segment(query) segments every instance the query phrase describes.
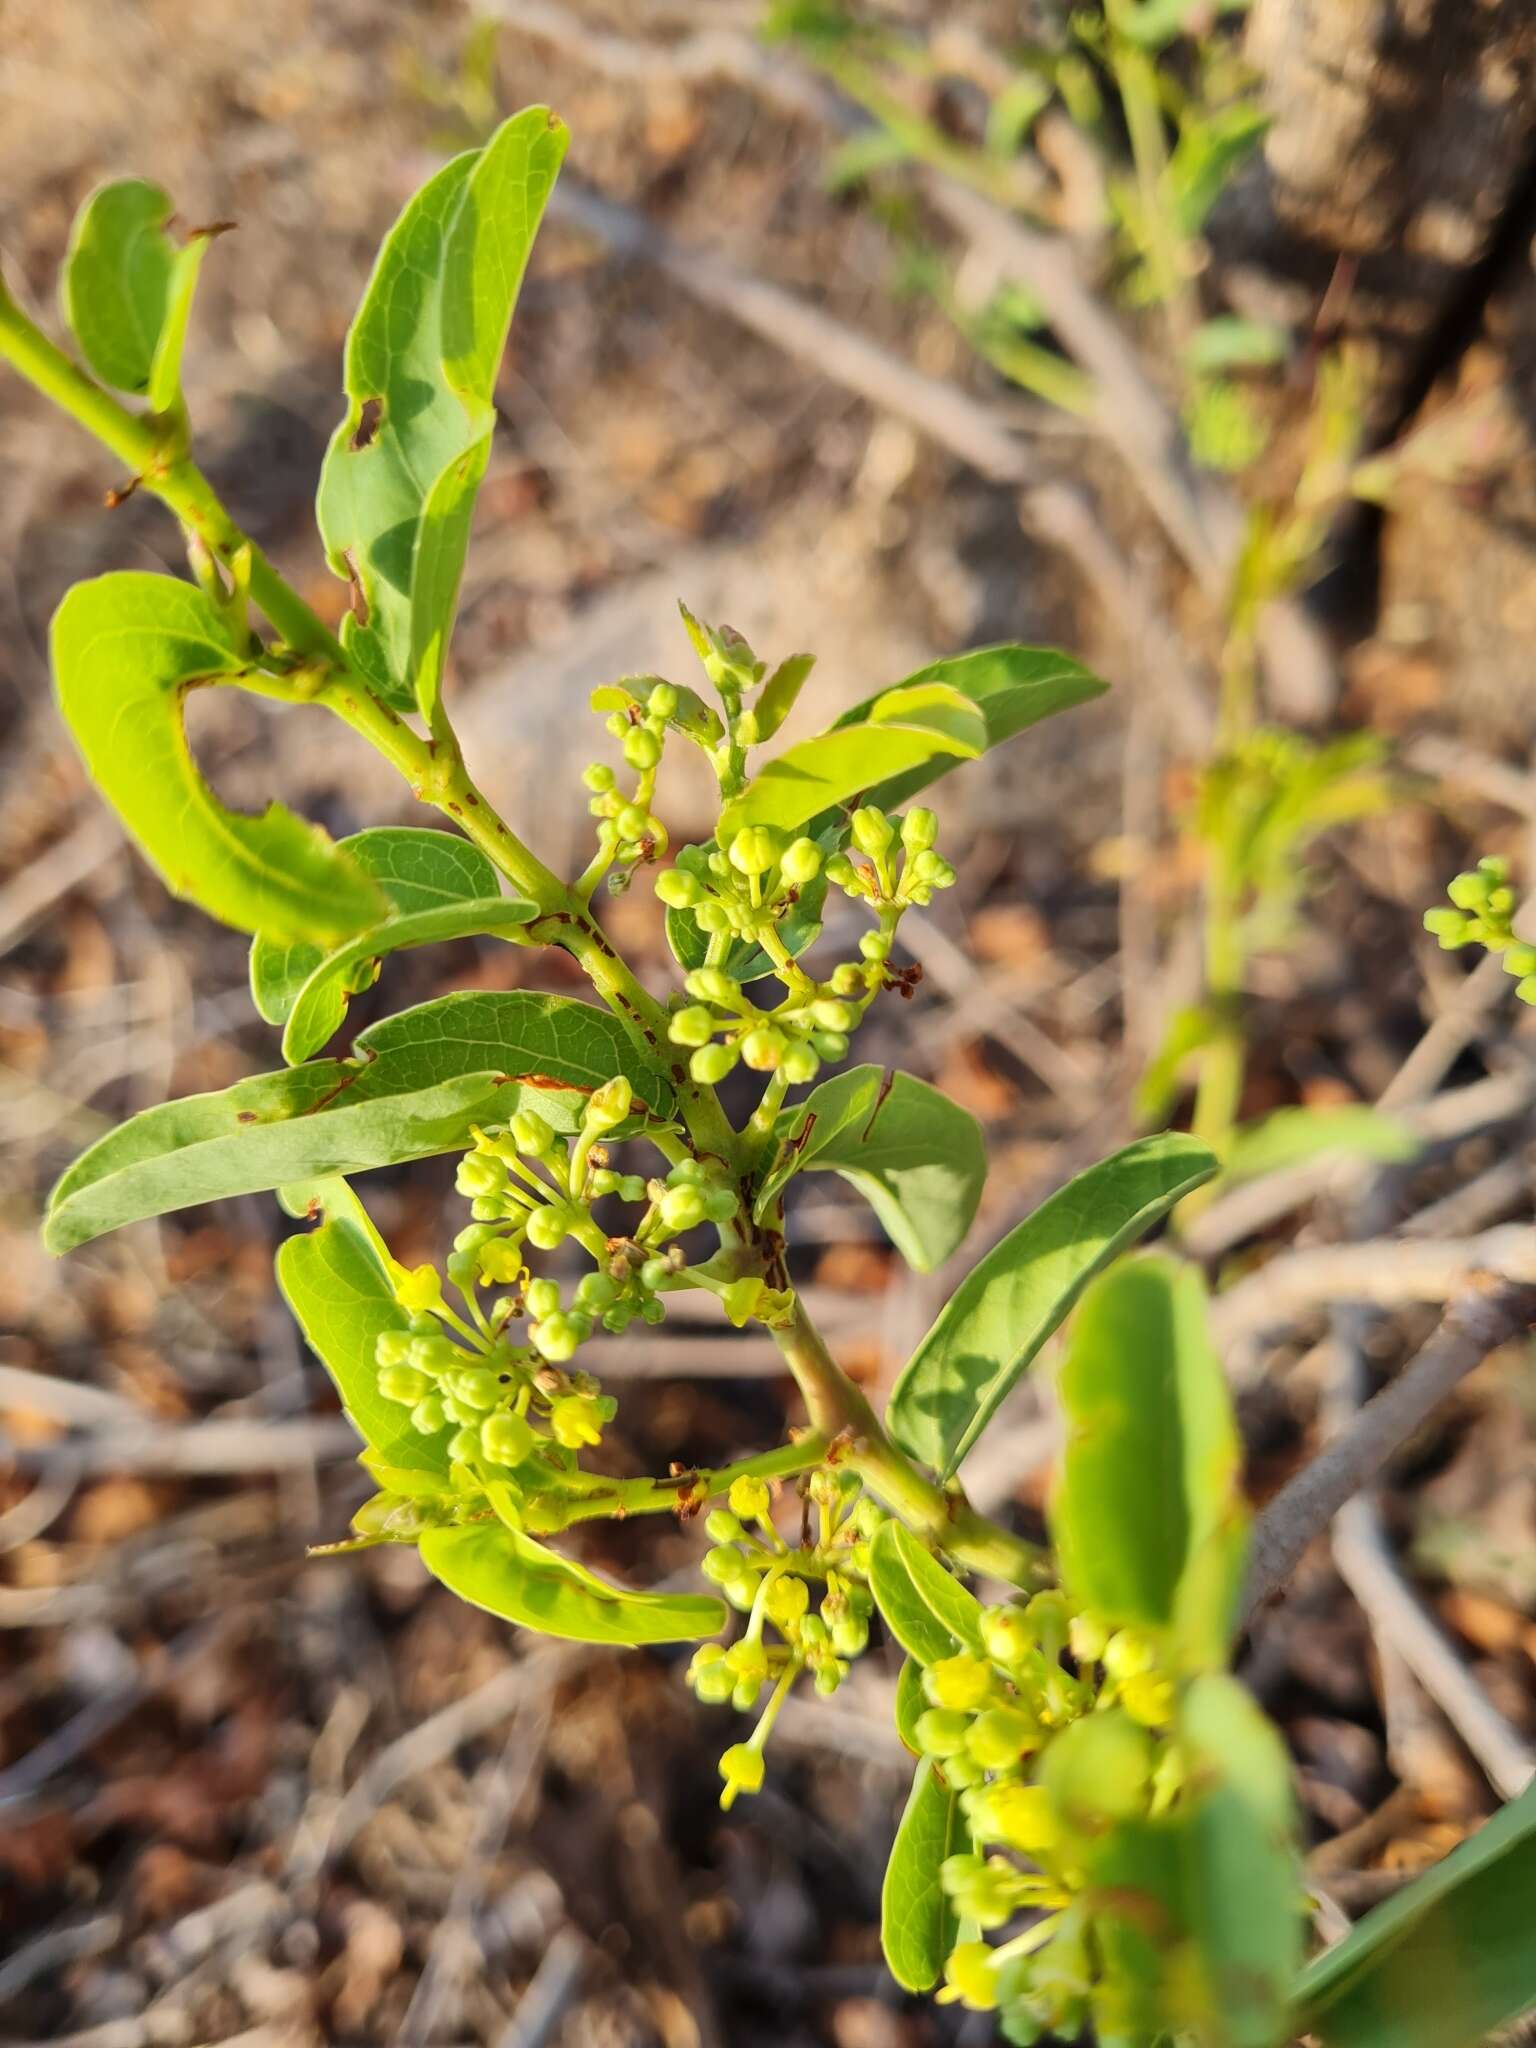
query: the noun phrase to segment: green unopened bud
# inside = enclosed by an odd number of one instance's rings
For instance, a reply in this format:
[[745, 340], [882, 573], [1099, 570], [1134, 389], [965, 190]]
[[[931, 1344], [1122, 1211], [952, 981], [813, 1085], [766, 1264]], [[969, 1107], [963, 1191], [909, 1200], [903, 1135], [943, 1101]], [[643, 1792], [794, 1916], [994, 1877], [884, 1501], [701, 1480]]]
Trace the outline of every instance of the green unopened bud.
[[703, 1574], [710, 1582], [724, 1588], [752, 1576], [746, 1558], [733, 1542], [722, 1542], [719, 1546], [706, 1552], [700, 1567]]
[[673, 1043], [689, 1047], [703, 1047], [709, 1044], [715, 1028], [715, 1018], [711, 1011], [701, 1005], [691, 1005], [677, 1012], [669, 1019], [668, 1036]]
[[775, 864], [782, 843], [779, 834], [768, 826], [743, 827], [733, 836], [727, 853], [731, 865], [744, 875], [759, 876], [769, 871]]
[[743, 1526], [739, 1518], [727, 1509], [712, 1509], [705, 1519], [704, 1529], [711, 1542], [717, 1544], [733, 1544], [741, 1540], [744, 1534]]
[[532, 1344], [542, 1357], [551, 1363], [563, 1364], [573, 1357], [580, 1344], [580, 1334], [568, 1315], [557, 1312], [534, 1325], [530, 1333]]
[[456, 1187], [459, 1193], [468, 1197], [490, 1198], [499, 1194], [507, 1183], [507, 1167], [500, 1160], [480, 1154], [471, 1154], [460, 1160], [456, 1173]]
[[741, 1000], [737, 984], [721, 970], [714, 968], [702, 968], [691, 971], [685, 978], [684, 986], [688, 993], [702, 1002], [719, 1004], [728, 1008], [736, 1008]]
[[736, 1047], [718, 1043], [712, 1043], [700, 1047], [692, 1053], [689, 1062], [690, 1077], [701, 1085], [712, 1086], [723, 1080], [736, 1065], [739, 1055]]
[[592, 1272], [583, 1276], [576, 1289], [576, 1299], [582, 1308], [595, 1313], [600, 1312], [609, 1306], [618, 1298], [619, 1285], [608, 1273]]
[[1520, 941], [1506, 948], [1502, 957], [1502, 964], [1505, 972], [1518, 978], [1526, 978], [1536, 973], [1536, 947]]
[[814, 1001], [811, 1006], [811, 1014], [816, 1024], [824, 1029], [838, 1033], [847, 1033], [857, 1021], [855, 1010], [845, 1001], [835, 998], [822, 997]]
[[875, 806], [862, 806], [853, 813], [851, 824], [852, 837], [856, 846], [872, 859], [878, 859], [889, 850], [895, 837], [894, 829], [889, 818]]
[[409, 1365], [397, 1365], [382, 1370], [378, 1377], [379, 1392], [386, 1400], [406, 1406], [413, 1406], [433, 1390], [433, 1382], [427, 1374]]
[[656, 895], [667, 906], [680, 909], [690, 908], [701, 903], [705, 893], [702, 885], [695, 876], [677, 868], [662, 872], [656, 877], [654, 885]]
[[996, 1693], [996, 1683], [991, 1667], [980, 1658], [964, 1653], [935, 1661], [924, 1671], [924, 1691], [936, 1707], [965, 1712], [974, 1712], [989, 1702]]
[[1050, 1799], [1044, 1789], [1014, 1780], [1005, 1780], [972, 1790], [965, 1799], [965, 1810], [974, 1836], [978, 1841], [994, 1843], [1028, 1854], [1054, 1847], [1060, 1832]]
[[1111, 1709], [1090, 1714], [1061, 1730], [1046, 1747], [1041, 1763], [1042, 1787], [1055, 1813], [1071, 1827], [1086, 1832], [1097, 1832], [1117, 1820], [1136, 1816], [1145, 1810], [1155, 1758], [1150, 1734], [1121, 1710]]
[[662, 743], [656, 734], [643, 725], [631, 727], [624, 737], [623, 751], [626, 762], [632, 767], [642, 772], [655, 766], [661, 757]]
[[845, 852], [836, 852], [825, 861], [825, 872], [829, 881], [837, 887], [846, 889], [857, 880], [857, 868]]
[[1040, 1746], [1040, 1732], [1029, 1716], [1013, 1706], [993, 1707], [980, 1714], [971, 1725], [967, 1737], [967, 1749], [976, 1762], [992, 1772], [1011, 1769], [1024, 1754]]
[[464, 1367], [448, 1375], [445, 1381], [446, 1390], [456, 1401], [477, 1411], [486, 1411], [494, 1407], [501, 1396], [502, 1388], [496, 1371], [486, 1367]]
[[891, 938], [882, 931], [873, 931], [864, 934], [859, 940], [859, 950], [865, 960], [872, 963], [884, 962], [888, 957], [891, 950]]
[[605, 794], [613, 789], [616, 779], [614, 769], [605, 763], [594, 762], [587, 765], [582, 771], [581, 779], [588, 789], [598, 795]]
[[781, 856], [780, 869], [785, 882], [795, 887], [802, 887], [815, 878], [820, 871], [822, 863], [821, 852], [815, 841], [802, 835], [791, 843]]
[[450, 1340], [439, 1333], [412, 1338], [409, 1350], [409, 1364], [427, 1373], [436, 1374], [453, 1368], [463, 1361], [465, 1354]]
[[695, 1227], [705, 1219], [705, 1206], [703, 1197], [696, 1187], [686, 1185], [668, 1189], [658, 1204], [658, 1213], [663, 1226], [672, 1231], [684, 1231]]
[[865, 971], [856, 962], [844, 962], [835, 967], [829, 979], [829, 985], [834, 995], [843, 998], [861, 996], [867, 987]]
[[476, 1257], [479, 1272], [486, 1281], [495, 1285], [509, 1285], [515, 1282], [523, 1270], [524, 1263], [520, 1249], [509, 1239], [499, 1238], [482, 1245]]
[[919, 806], [907, 813], [901, 821], [901, 838], [904, 849], [909, 856], [918, 855], [932, 848], [936, 842], [938, 823], [935, 812]]
[[569, 1234], [571, 1220], [567, 1213], [552, 1206], [546, 1206], [533, 1211], [528, 1220], [527, 1231], [528, 1241], [538, 1249], [546, 1251], [555, 1249]]
[[394, 1329], [382, 1331], [376, 1339], [374, 1351], [375, 1362], [381, 1369], [405, 1365], [409, 1358], [413, 1341], [411, 1334], [405, 1330]]
[[434, 1435], [443, 1428], [446, 1418], [444, 1401], [436, 1395], [429, 1395], [416, 1404], [410, 1416], [411, 1425], [416, 1431], [426, 1436]]
[[1517, 999], [1526, 1004], [1536, 1005], [1536, 973], [1526, 977], [1516, 984], [1515, 993]]
[[482, 1453], [490, 1462], [511, 1466], [519, 1464], [528, 1456], [534, 1445], [534, 1433], [525, 1419], [507, 1412], [489, 1416], [481, 1427], [480, 1438]]
[[912, 876], [916, 883], [926, 888], [938, 890], [952, 886], [956, 879], [956, 872], [950, 862], [935, 852], [929, 851], [916, 856], [912, 863]]
[[811, 1043], [817, 1052], [826, 1060], [837, 1061], [847, 1056], [849, 1041], [845, 1032], [817, 1028], [812, 1034]]
[[516, 1148], [522, 1155], [538, 1158], [547, 1155], [554, 1142], [554, 1134], [550, 1125], [535, 1111], [522, 1110], [511, 1119], [510, 1130]]
[[1446, 906], [1438, 906], [1424, 912], [1423, 925], [1426, 931], [1436, 937], [1443, 949], [1454, 950], [1470, 943], [1473, 929], [1471, 921], [1463, 912]]
[[964, 1749], [971, 1718], [962, 1712], [933, 1708], [917, 1717], [913, 1731], [922, 1753], [942, 1760], [959, 1754]]
[[529, 1282], [526, 1292], [526, 1305], [530, 1316], [541, 1320], [559, 1312], [561, 1299], [558, 1284], [550, 1278], [542, 1277]]
[[660, 680], [652, 688], [647, 698], [647, 710], [651, 716], [664, 719], [672, 717], [676, 713], [679, 703], [679, 694], [675, 686]]
[[593, 1093], [586, 1106], [583, 1119], [584, 1124], [589, 1130], [604, 1131], [613, 1129], [629, 1116], [633, 1101], [633, 1087], [627, 1076], [618, 1075], [603, 1084]]
[[794, 1041], [786, 1047], [780, 1062], [780, 1066], [788, 1082], [793, 1085], [800, 1085], [814, 1080], [821, 1064], [819, 1054], [808, 1044], [802, 1041]]
[[1493, 885], [1489, 877], [1478, 869], [1457, 874], [1447, 886], [1447, 894], [1452, 904], [1463, 911], [1476, 912], [1485, 908]]
[[620, 840], [633, 844], [643, 840], [652, 830], [652, 821], [648, 810], [642, 805], [629, 803], [620, 810], [614, 820]]
[[715, 936], [732, 930], [731, 914], [725, 905], [712, 901], [700, 901], [694, 913], [694, 920], [699, 930], [709, 936]]
[[472, 1461], [478, 1454], [480, 1446], [479, 1427], [474, 1423], [459, 1427], [447, 1446], [449, 1458], [453, 1461], [463, 1463]]
[[668, 1260], [659, 1256], [645, 1260], [640, 1269], [639, 1278], [642, 1288], [651, 1293], [656, 1292], [672, 1276], [673, 1268]]
[[770, 1026], [758, 1026], [747, 1033], [741, 1043], [741, 1057], [748, 1066], [756, 1071], [772, 1071], [778, 1066], [782, 1058], [786, 1043], [782, 1033]]

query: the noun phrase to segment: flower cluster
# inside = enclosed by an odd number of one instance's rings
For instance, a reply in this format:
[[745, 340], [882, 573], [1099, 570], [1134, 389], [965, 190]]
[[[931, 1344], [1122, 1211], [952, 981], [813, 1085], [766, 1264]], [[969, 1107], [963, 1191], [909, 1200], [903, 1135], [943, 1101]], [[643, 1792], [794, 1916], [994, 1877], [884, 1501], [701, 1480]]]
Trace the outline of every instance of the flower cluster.
[[1110, 1821], [1158, 1811], [1177, 1791], [1178, 1759], [1161, 1736], [1172, 1721], [1176, 1697], [1149, 1638], [1128, 1630], [1110, 1633], [1083, 1615], [1072, 1616], [1061, 1592], [1039, 1593], [1025, 1605], [987, 1609], [981, 1620], [980, 1654], [964, 1651], [926, 1667], [921, 1680], [928, 1705], [912, 1724], [911, 1737], [959, 1795], [973, 1847], [944, 1861], [940, 1878], [960, 1918], [985, 1935], [1029, 1914], [1025, 1929], [997, 1946], [977, 1938], [959, 1943], [948, 1960], [941, 1998], [999, 2013], [1005, 2039], [1028, 2043], [1049, 2032], [1070, 2038], [1086, 2024], [1095, 1980], [1079, 1844]]
[[[819, 838], [790, 836], [769, 826], [742, 827], [725, 848], [696, 846], [681, 848], [675, 866], [656, 878], [657, 895], [696, 927], [706, 963], [684, 977], [691, 1003], [675, 1012], [668, 1029], [674, 1042], [691, 1049], [690, 1072], [701, 1083], [716, 1084], [740, 1061], [759, 1072], [781, 1071], [791, 1084], [813, 1080], [823, 1059], [840, 1060], [871, 999], [888, 984], [888, 962], [901, 913], [912, 904], [924, 905], [956, 879], [952, 865], [934, 850], [938, 823], [932, 811], [919, 807], [899, 818], [867, 805]], [[875, 913], [876, 927], [861, 938], [858, 959], [841, 963], [822, 981], [800, 968], [795, 954], [813, 939], [820, 925], [803, 911], [809, 889], [837, 888]], [[774, 1009], [761, 1009], [743, 993], [739, 978], [719, 964], [734, 943], [762, 952], [761, 972], [773, 971], [786, 986], [787, 995]], [[846, 833], [853, 852], [836, 847]]]
[[1453, 951], [1474, 942], [1501, 956], [1504, 971], [1518, 978], [1515, 994], [1525, 1003], [1536, 1004], [1536, 947], [1517, 938], [1511, 924], [1519, 899], [1510, 884], [1507, 862], [1492, 856], [1481, 859], [1475, 869], [1456, 875], [1446, 889], [1451, 904], [1426, 911], [1423, 926], [1437, 938], [1442, 948]]
[[[792, 1549], [774, 1526], [771, 1487], [762, 1478], [740, 1477], [729, 1488], [728, 1507], [711, 1512], [705, 1526], [713, 1544], [702, 1570], [736, 1609], [748, 1616], [745, 1633], [729, 1647], [707, 1643], [693, 1656], [688, 1681], [702, 1702], [751, 1710], [765, 1686], [772, 1686], [769, 1703], [749, 1741], [728, 1748], [719, 1762], [724, 1784], [720, 1805], [728, 1809], [738, 1793], [759, 1791], [763, 1778], [763, 1752], [780, 1704], [802, 1671], [809, 1671], [819, 1694], [835, 1692], [868, 1642], [873, 1600], [867, 1584], [868, 1540], [883, 1513], [850, 1476], [822, 1466], [805, 1481], [805, 1501], [817, 1511], [817, 1538]], [[767, 1640], [770, 1626], [778, 1641]]]
[[[518, 1111], [507, 1124], [478, 1129], [457, 1170], [457, 1189], [470, 1200], [473, 1222], [456, 1236], [442, 1276], [432, 1264], [397, 1273], [396, 1294], [407, 1321], [378, 1335], [375, 1350], [380, 1395], [408, 1409], [412, 1425], [427, 1436], [451, 1427], [450, 1457], [470, 1475], [486, 1472], [529, 1493], [555, 1488], [574, 1470], [575, 1454], [598, 1443], [617, 1406], [589, 1373], [567, 1370], [578, 1349], [599, 1329], [621, 1334], [636, 1318], [651, 1325], [664, 1319], [664, 1293], [687, 1282], [687, 1263], [678, 1237], [702, 1223], [726, 1224], [738, 1211], [736, 1190], [686, 1155], [657, 1177], [620, 1173], [610, 1163], [605, 1138], [632, 1117], [632, 1085], [620, 1075], [592, 1093], [575, 1136], [558, 1135], [534, 1110]], [[529, 1253], [549, 1253], [569, 1241], [586, 1251], [594, 1263], [569, 1289], [529, 1268]], [[605, 1197], [640, 1206], [643, 1213], [628, 1231], [609, 1236], [594, 1221], [593, 1204]], [[462, 1302], [462, 1313], [447, 1301], [444, 1279]]]

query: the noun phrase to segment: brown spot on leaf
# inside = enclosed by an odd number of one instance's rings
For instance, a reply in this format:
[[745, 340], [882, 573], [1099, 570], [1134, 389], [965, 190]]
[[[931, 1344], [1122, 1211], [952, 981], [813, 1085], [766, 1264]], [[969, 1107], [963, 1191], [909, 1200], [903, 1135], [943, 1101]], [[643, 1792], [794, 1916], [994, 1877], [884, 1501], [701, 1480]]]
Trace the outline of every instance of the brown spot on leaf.
[[376, 437], [382, 422], [384, 409], [382, 399], [370, 396], [362, 402], [357, 423], [348, 445], [351, 452], [359, 452], [370, 446]]

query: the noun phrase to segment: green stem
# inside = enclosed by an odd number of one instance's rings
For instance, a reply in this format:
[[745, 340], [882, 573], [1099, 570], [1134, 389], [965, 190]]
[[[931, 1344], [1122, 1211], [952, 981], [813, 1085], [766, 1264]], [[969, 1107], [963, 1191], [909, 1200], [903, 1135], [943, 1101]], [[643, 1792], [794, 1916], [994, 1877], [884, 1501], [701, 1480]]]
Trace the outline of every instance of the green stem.
[[1196, 324], [1184, 267], [1182, 239], [1173, 211], [1173, 199], [1168, 187], [1168, 152], [1155, 66], [1145, 50], [1118, 31], [1125, 0], [1110, 0], [1107, 10], [1111, 31], [1109, 54], [1123, 106], [1142, 207], [1148, 258], [1158, 299], [1165, 309], [1175, 349], [1181, 361]]
[[551, 1533], [581, 1521], [663, 1512], [696, 1512], [708, 1500], [725, 1496], [736, 1478], [782, 1479], [810, 1471], [826, 1459], [828, 1442], [823, 1434], [812, 1431], [785, 1445], [720, 1468], [692, 1471], [665, 1478], [648, 1477], [604, 1482], [576, 1500], [546, 1503], [557, 1520], [538, 1522], [540, 1533]]
[[944, 1490], [925, 1477], [886, 1435], [867, 1399], [837, 1365], [797, 1297], [788, 1320], [772, 1334], [804, 1397], [812, 1426], [829, 1438], [835, 1458], [839, 1442], [848, 1446], [842, 1462], [859, 1476], [872, 1493], [918, 1534], [967, 1569], [1030, 1590], [1048, 1578], [1048, 1562], [1037, 1546], [1017, 1537], [972, 1508], [958, 1488]]

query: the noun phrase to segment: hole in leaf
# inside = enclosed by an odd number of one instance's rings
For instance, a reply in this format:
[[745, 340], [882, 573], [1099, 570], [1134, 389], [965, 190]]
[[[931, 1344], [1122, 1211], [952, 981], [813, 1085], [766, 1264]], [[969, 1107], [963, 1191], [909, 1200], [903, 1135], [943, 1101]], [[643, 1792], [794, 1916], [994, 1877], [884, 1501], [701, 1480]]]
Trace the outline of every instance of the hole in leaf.
[[370, 446], [377, 434], [383, 418], [383, 400], [377, 397], [369, 397], [363, 401], [356, 426], [349, 444], [350, 452], [358, 452]]

